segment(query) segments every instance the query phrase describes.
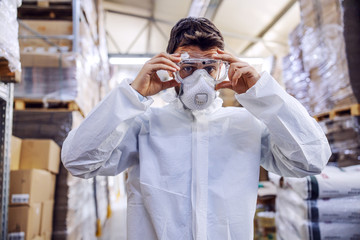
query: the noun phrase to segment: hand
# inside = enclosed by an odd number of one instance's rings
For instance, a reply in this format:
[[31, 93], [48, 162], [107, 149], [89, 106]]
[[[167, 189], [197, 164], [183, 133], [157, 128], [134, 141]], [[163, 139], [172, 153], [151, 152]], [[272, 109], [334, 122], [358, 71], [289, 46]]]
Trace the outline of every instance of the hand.
[[160, 53], [145, 63], [135, 79], [131, 84], [132, 87], [143, 96], [150, 96], [156, 94], [162, 90], [180, 85], [177, 81], [173, 80], [162, 82], [159, 78], [156, 73], [157, 70], [165, 70], [172, 74], [180, 69], [175, 63], [180, 62], [181, 58], [180, 59], [180, 54], [174, 54]]
[[229, 53], [218, 49], [217, 54], [213, 54], [213, 58], [229, 62], [230, 64], [228, 75], [230, 81], [225, 81], [220, 83], [216, 85], [216, 90], [223, 88], [228, 88], [233, 90], [239, 94], [244, 93], [256, 83], [260, 78], [260, 74], [251, 66], [247, 63], [240, 60], [236, 57]]

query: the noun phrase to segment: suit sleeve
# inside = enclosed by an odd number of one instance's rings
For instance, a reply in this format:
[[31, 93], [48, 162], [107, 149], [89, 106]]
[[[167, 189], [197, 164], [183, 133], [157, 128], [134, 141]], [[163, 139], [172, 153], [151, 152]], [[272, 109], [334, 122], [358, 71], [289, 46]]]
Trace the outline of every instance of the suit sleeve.
[[84, 178], [89, 178], [98, 175], [102, 175], [106, 176], [118, 174], [131, 166], [138, 163], [138, 134], [143, 124], [143, 116], [153, 101], [151, 98], [140, 99], [137, 92], [129, 85], [129, 81], [124, 80], [119, 86], [114, 89], [99, 103], [78, 128], [72, 130], [64, 141], [61, 156], [62, 161], [65, 167], [72, 175]]
[[263, 129], [261, 143], [261, 165], [267, 170], [283, 176], [294, 177], [303, 177], [309, 175], [319, 174], [328, 162], [331, 152], [327, 139], [317, 122], [311, 117], [303, 106], [294, 98], [287, 93], [268, 73], [264, 72], [256, 84], [245, 93], [236, 95], [237, 100], [253, 115], [261, 121]]

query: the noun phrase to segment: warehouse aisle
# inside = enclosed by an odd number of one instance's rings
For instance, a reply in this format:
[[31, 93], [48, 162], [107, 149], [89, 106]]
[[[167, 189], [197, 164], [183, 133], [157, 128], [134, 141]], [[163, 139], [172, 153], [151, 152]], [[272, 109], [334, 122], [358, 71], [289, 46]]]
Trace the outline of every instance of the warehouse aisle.
[[115, 202], [113, 202], [112, 207], [112, 215], [105, 224], [102, 231], [102, 236], [97, 239], [102, 240], [126, 240], [126, 209], [127, 203], [126, 196], [122, 196], [119, 201]]

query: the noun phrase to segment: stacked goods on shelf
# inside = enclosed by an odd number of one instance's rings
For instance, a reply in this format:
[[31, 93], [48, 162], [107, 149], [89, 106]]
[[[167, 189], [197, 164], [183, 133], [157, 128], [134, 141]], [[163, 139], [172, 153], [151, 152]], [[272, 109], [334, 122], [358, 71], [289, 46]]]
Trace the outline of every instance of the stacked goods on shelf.
[[258, 195], [255, 215], [254, 220], [254, 239], [259, 240], [276, 239], [275, 211], [276, 187], [272, 182], [266, 181], [260, 181], [259, 184]]
[[301, 178], [292, 178], [288, 177], [282, 178], [274, 174], [270, 174], [270, 178], [277, 186], [276, 211], [276, 221], [277, 233], [280, 239], [304, 240], [319, 239], [360, 239], [359, 225], [360, 221], [360, 166], [354, 166], [343, 168], [339, 168], [331, 166], [326, 166], [322, 173], [318, 175]]
[[[19, 237], [23, 236], [27, 239], [33, 239], [37, 237], [41, 237], [41, 239], [51, 239], [54, 201], [55, 185], [56, 174], [58, 173], [60, 160], [60, 148], [55, 142], [49, 139], [22, 139], [21, 144], [21, 148], [17, 148], [19, 152], [15, 155], [20, 155], [20, 159], [17, 170], [14, 164], [10, 173], [10, 186], [9, 213], [8, 228], [9, 236], [14, 237]], [[18, 143], [14, 142], [13, 146]]]
[[4, 0], [0, 2], [0, 29], [2, 30], [2, 34], [0, 36], [0, 80], [3, 82], [17, 82], [20, 80], [20, 76], [19, 72], [21, 68], [19, 53], [18, 34], [17, 11], [17, 7], [21, 5], [21, 0]]
[[[15, 98], [28, 99], [26, 100], [59, 101], [64, 102], [75, 101], [85, 114], [89, 113], [100, 99], [109, 76], [106, 45], [104, 45], [105, 39], [105, 33], [98, 30], [97, 24], [102, 20], [98, 18], [97, 12], [101, 10], [96, 7], [102, 6], [92, 1], [81, 1], [81, 9], [79, 9], [79, 18], [70, 20], [63, 16], [72, 13], [72, 3], [51, 1], [49, 7], [40, 9], [56, 16], [52, 19], [30, 19], [34, 16], [29, 13], [30, 6], [34, 10], [33, 2], [25, 2], [19, 10], [20, 25], [19, 30], [21, 58], [24, 73], [22, 77], [23, 83], [15, 87]], [[62, 4], [68, 13], [64, 13], [56, 15], [52, 11], [52, 3]], [[79, 32], [78, 34], [73, 35], [73, 26], [78, 26]]]
[[350, 80], [353, 90], [358, 102], [360, 102], [360, 67], [359, 69], [360, 63], [360, 28], [360, 5], [359, 1], [355, 0], [345, 0], [347, 1], [342, 1], [342, 3], [344, 14], [343, 22], [344, 26], [344, 30], [345, 46], [348, 65]]
[[10, 170], [15, 170], [19, 169], [20, 161], [20, 157], [22, 140], [20, 138], [13, 136], [11, 138], [11, 145], [10, 162]]
[[[15, 106], [13, 130], [15, 136], [26, 138], [51, 138], [61, 146], [69, 131], [83, 119], [81, 115], [86, 115], [100, 101], [109, 79], [109, 74], [105, 34], [103, 26], [102, 1], [86, 0], [73, 1], [69, 0], [53, 0], [45, 1], [45, 5], [35, 1], [24, 0], [22, 7], [18, 10], [20, 28], [19, 29], [21, 60], [23, 67], [23, 83], [15, 88]], [[53, 228], [53, 239], [95, 239], [97, 221], [103, 226], [108, 208], [107, 203], [107, 185], [104, 185], [105, 176], [87, 180], [77, 178], [70, 175], [61, 164], [55, 191], [55, 202]], [[73, 110], [79, 110], [79, 112], [70, 112]], [[35, 110], [40, 107], [43, 111]], [[94, 181], [96, 185], [94, 189]]]
[[[288, 82], [286, 86], [294, 86], [299, 85], [301, 89], [291, 89], [291, 92], [303, 92], [304, 86], [308, 86], [308, 99], [302, 102], [310, 111], [313, 115], [329, 111], [332, 109], [350, 105], [358, 102], [354, 94], [357, 92], [356, 87], [353, 83], [355, 79], [349, 79], [349, 72], [354, 71], [354, 64], [348, 65], [348, 60], [353, 54], [349, 51], [345, 51], [345, 39], [349, 38], [346, 31], [349, 15], [349, 6], [346, 5], [347, 0], [343, 1], [335, 0], [300, 0], [301, 16], [301, 23], [298, 27], [292, 34], [293, 35], [299, 32], [302, 37], [298, 37], [297, 41], [293, 41], [292, 35], [290, 43], [293, 47], [298, 47], [301, 53], [300, 57], [296, 51], [292, 51], [284, 60], [284, 67], [285, 71], [284, 78], [284, 82]], [[303, 83], [298, 83], [298, 79], [293, 78], [301, 73], [288, 68], [292, 58], [302, 62], [303, 70], [310, 77], [299, 77]], [[358, 45], [351, 44], [357, 49]], [[357, 32], [356, 36], [358, 38], [360, 32]]]
[[[52, 239], [95, 239], [96, 225], [96, 215], [94, 198], [93, 179], [82, 179], [71, 176], [61, 163], [59, 173], [56, 180], [55, 199]], [[79, 112], [53, 111], [14, 111], [13, 135], [23, 138], [49, 138], [54, 140], [57, 144], [61, 146], [70, 130], [80, 124], [83, 118]], [[107, 210], [106, 186], [104, 184], [105, 177], [96, 177], [97, 190], [98, 213], [102, 226], [105, 221]]]
[[343, 167], [360, 164], [360, 116], [348, 116], [339, 116], [333, 119], [327, 119], [319, 122], [319, 123], [327, 137], [333, 154], [330, 159], [330, 162], [334, 165], [339, 167]]
[[289, 36], [289, 55], [283, 58], [283, 81], [287, 90], [287, 92], [299, 100], [305, 107], [310, 112], [310, 101], [308, 93], [309, 85], [310, 81], [309, 74], [304, 68], [303, 61], [302, 59], [303, 55], [301, 48], [301, 40], [303, 33], [303, 27], [300, 25], [298, 25]]

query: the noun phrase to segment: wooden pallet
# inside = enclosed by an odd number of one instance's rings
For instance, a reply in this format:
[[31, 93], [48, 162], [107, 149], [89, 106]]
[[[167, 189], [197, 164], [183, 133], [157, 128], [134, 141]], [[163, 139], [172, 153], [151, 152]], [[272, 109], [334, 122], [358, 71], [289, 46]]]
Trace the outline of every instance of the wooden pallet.
[[0, 57], [0, 80], [1, 82], [10, 83], [19, 83], [21, 80], [21, 72], [19, 71], [11, 72], [9, 68], [9, 63], [7, 59], [2, 57]]
[[26, 110], [47, 111], [77, 111], [84, 117], [86, 116], [85, 115], [81, 109], [75, 101], [67, 101], [47, 100], [46, 102], [40, 99], [22, 99], [16, 98], [18, 99], [14, 99], [14, 109], [17, 110]]
[[349, 106], [335, 109], [329, 112], [322, 113], [314, 116], [314, 117], [317, 121], [332, 120], [340, 116], [360, 116], [360, 104], [354, 104]]

